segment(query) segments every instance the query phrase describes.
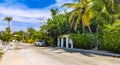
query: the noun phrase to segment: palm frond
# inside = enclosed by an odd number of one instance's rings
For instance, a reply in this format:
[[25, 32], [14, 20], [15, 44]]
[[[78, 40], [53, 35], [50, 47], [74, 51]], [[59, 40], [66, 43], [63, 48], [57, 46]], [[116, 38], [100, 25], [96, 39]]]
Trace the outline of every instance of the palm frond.
[[67, 7], [68, 8], [72, 8], [70, 7], [74, 5], [74, 3], [66, 3], [61, 6], [63, 8]]
[[69, 19], [69, 23], [70, 25], [73, 18], [73, 15], [70, 15]]
[[5, 21], [6, 21], [10, 22], [12, 19], [12, 17], [8, 16], [9, 17], [5, 17], [4, 20]]

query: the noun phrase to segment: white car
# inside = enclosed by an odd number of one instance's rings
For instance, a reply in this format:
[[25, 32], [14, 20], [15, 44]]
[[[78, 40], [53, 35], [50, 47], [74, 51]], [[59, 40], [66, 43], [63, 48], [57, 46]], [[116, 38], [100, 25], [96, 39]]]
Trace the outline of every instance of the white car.
[[35, 46], [46, 46], [45, 42], [43, 41], [37, 41], [36, 43], [35, 41]]

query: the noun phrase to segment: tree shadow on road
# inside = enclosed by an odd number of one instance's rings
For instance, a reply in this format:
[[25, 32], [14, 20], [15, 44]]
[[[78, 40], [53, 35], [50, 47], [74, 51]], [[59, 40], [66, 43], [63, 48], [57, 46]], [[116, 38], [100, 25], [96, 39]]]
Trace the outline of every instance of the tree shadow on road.
[[[61, 48], [54, 48], [50, 47], [49, 50], [50, 51], [57, 51], [56, 53], [60, 54], [65, 53], [79, 53], [85, 56], [92, 57], [94, 56], [90, 53], [86, 53], [88, 52], [74, 50]], [[58, 51], [59, 50], [64, 50], [62, 51]]]

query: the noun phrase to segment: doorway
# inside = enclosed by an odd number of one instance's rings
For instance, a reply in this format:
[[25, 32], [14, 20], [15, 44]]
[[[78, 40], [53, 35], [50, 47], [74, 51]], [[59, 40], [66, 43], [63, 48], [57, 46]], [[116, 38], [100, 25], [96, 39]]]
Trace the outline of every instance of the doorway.
[[63, 40], [63, 47], [66, 47], [66, 37], [64, 37]]

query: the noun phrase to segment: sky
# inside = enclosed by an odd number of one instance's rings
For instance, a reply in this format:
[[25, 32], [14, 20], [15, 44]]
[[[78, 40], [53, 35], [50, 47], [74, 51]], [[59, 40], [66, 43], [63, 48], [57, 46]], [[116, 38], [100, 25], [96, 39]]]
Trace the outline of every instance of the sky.
[[[4, 17], [11, 16], [13, 19], [10, 24], [11, 26], [11, 28], [12, 32], [22, 30], [26, 31], [27, 29], [27, 28], [31, 27], [37, 29], [35, 30], [39, 30], [41, 28], [39, 27], [45, 24], [45, 23], [48, 18], [52, 18], [51, 17], [50, 9], [53, 8], [58, 8], [62, 11], [63, 9], [61, 7], [62, 4], [72, 2], [72, 0], [0, 0], [0, 31], [5, 31], [5, 29], [7, 26], [7, 22], [2, 19], [6, 18]], [[43, 18], [44, 18], [44, 20], [40, 19]]]

